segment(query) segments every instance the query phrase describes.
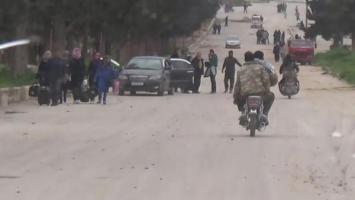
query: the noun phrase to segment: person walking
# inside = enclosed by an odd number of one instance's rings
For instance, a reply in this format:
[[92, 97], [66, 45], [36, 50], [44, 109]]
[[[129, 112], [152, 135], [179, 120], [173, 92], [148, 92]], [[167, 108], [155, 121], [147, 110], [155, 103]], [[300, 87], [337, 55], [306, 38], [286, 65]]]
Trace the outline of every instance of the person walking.
[[278, 41], [277, 40], [277, 30], [275, 30], [274, 33], [273, 37], [274, 35], [274, 43], [275, 45]]
[[85, 65], [84, 60], [81, 55], [81, 49], [79, 48], [74, 48], [72, 54], [73, 57], [69, 65], [71, 76], [71, 85], [73, 93], [74, 103], [78, 104], [80, 102], [81, 92], [82, 94], [81, 87], [84, 79], [85, 73]]
[[295, 9], [296, 20], [299, 21], [300, 21], [300, 15], [299, 10], [297, 5]]
[[204, 71], [204, 61], [202, 57], [201, 52], [197, 52], [196, 56], [194, 57], [192, 61], [192, 65], [194, 68], [194, 82], [193, 80], [194, 88], [194, 93], [199, 93], [199, 90], [201, 82], [201, 76], [203, 75]]
[[222, 69], [222, 73], [226, 72], [225, 73], [224, 81], [225, 89], [225, 93], [227, 93], [229, 88], [229, 92], [232, 93], [234, 85], [235, 79], [235, 74], [236, 70], [235, 66], [236, 64], [241, 67], [242, 66], [238, 60], [233, 56], [233, 51], [229, 51], [228, 55], [229, 56], [225, 58], [224, 63]]
[[36, 73], [36, 77], [40, 86], [49, 86], [49, 79], [48, 75], [49, 71], [49, 65], [48, 63], [51, 58], [52, 58], [52, 54], [49, 50], [45, 52], [42, 57], [42, 60], [39, 65], [37, 75]]
[[246, 2], [245, 1], [243, 6], [244, 8], [244, 14], [247, 14], [248, 12], [248, 6]]
[[65, 61], [64, 63], [62, 52], [58, 51], [57, 50], [54, 57], [48, 61], [49, 71], [48, 70], [49, 84], [49, 88], [51, 100], [52, 103], [51, 106], [57, 106], [60, 99], [61, 94], [61, 90], [64, 78], [65, 68]]
[[229, 17], [227, 15], [225, 18], [225, 27], [228, 27], [229, 19]]
[[100, 52], [96, 52], [91, 62], [90, 63], [88, 70], [88, 77], [89, 87], [91, 92], [90, 93], [90, 102], [93, 103], [96, 95], [92, 95], [94, 94], [97, 94], [97, 86], [95, 81], [95, 77], [97, 70], [101, 64], [102, 64], [103, 60], [101, 56]]
[[70, 59], [70, 52], [66, 50], [63, 53], [63, 60], [65, 65], [64, 72], [64, 76], [61, 89], [60, 99], [60, 103], [66, 103], [67, 101], [67, 92], [70, 88], [70, 81], [71, 83], [70, 76], [70, 71], [69, 67]]
[[216, 53], [215, 53], [213, 49], [210, 49], [210, 52], [208, 56], [209, 58], [210, 68], [210, 72], [211, 88], [211, 94], [216, 93], [216, 78], [215, 80], [217, 73], [218, 61], [218, 57]]
[[107, 102], [107, 94], [109, 90], [110, 84], [112, 81], [114, 77], [114, 72], [110, 63], [110, 58], [106, 57], [105, 56], [103, 63], [99, 65], [96, 71], [95, 76], [95, 81], [97, 84], [98, 91], [99, 95], [99, 99], [97, 103], [97, 104], [101, 104], [102, 103], [105, 105]]
[[281, 48], [278, 42], [274, 47], [273, 50], [274, 58], [276, 63], [277, 61], [277, 64], [280, 60]]
[[[285, 31], [283, 31], [281, 35], [280, 41], [281, 43], [285, 43], [285, 39], [286, 35], [285, 36]], [[280, 32], [281, 34], [281, 31]]]

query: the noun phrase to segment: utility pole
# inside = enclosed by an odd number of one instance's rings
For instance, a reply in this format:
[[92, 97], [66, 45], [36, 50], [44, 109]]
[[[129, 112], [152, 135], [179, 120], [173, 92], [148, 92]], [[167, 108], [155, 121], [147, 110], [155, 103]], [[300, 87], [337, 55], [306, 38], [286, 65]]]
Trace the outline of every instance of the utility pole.
[[305, 19], [305, 28], [307, 31], [308, 27], [308, 18], [307, 14], [308, 12], [309, 0], [306, 0], [306, 11], [305, 16], [306, 14]]

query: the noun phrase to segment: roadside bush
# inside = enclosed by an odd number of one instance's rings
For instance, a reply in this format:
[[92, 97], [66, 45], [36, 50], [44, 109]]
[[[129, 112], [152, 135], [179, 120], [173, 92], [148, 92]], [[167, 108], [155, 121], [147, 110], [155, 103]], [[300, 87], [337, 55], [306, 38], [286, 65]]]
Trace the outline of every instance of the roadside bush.
[[35, 79], [35, 74], [32, 70], [28, 69], [20, 76], [15, 79], [13, 78], [11, 72], [7, 66], [0, 64], [0, 88], [8, 87], [12, 87], [19, 86], [28, 85], [33, 83]]
[[322, 66], [325, 70], [329, 70], [337, 76], [342, 79], [350, 83], [355, 85], [355, 53], [350, 51], [346, 49], [334, 49], [324, 53], [320, 53], [316, 55], [316, 64]]

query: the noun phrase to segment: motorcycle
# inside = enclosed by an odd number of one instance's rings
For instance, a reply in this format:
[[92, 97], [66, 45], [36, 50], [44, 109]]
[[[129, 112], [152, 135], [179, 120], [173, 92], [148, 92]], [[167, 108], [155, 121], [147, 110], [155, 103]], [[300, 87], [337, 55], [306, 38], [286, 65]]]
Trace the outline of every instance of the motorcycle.
[[243, 115], [246, 117], [246, 121], [241, 125], [247, 129], [248, 130], [250, 131], [250, 137], [255, 137], [256, 130], [262, 131], [266, 128], [267, 124], [263, 114], [264, 105], [263, 107], [263, 100], [261, 96], [249, 96], [244, 107], [244, 111]]
[[297, 78], [297, 72], [295, 71], [287, 71], [283, 72], [283, 78], [279, 83], [279, 89], [281, 94], [288, 97], [290, 100], [291, 98], [291, 97], [298, 94], [300, 90], [300, 84]]

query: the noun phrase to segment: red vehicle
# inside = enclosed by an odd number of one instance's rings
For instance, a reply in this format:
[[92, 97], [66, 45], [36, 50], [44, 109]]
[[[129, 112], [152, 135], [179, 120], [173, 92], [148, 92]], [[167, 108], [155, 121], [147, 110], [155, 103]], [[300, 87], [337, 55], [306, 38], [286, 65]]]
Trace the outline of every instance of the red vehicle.
[[305, 64], [307, 63], [311, 64], [314, 62], [315, 46], [315, 42], [311, 40], [293, 39], [288, 41], [288, 52], [295, 61], [301, 63], [301, 64]]

